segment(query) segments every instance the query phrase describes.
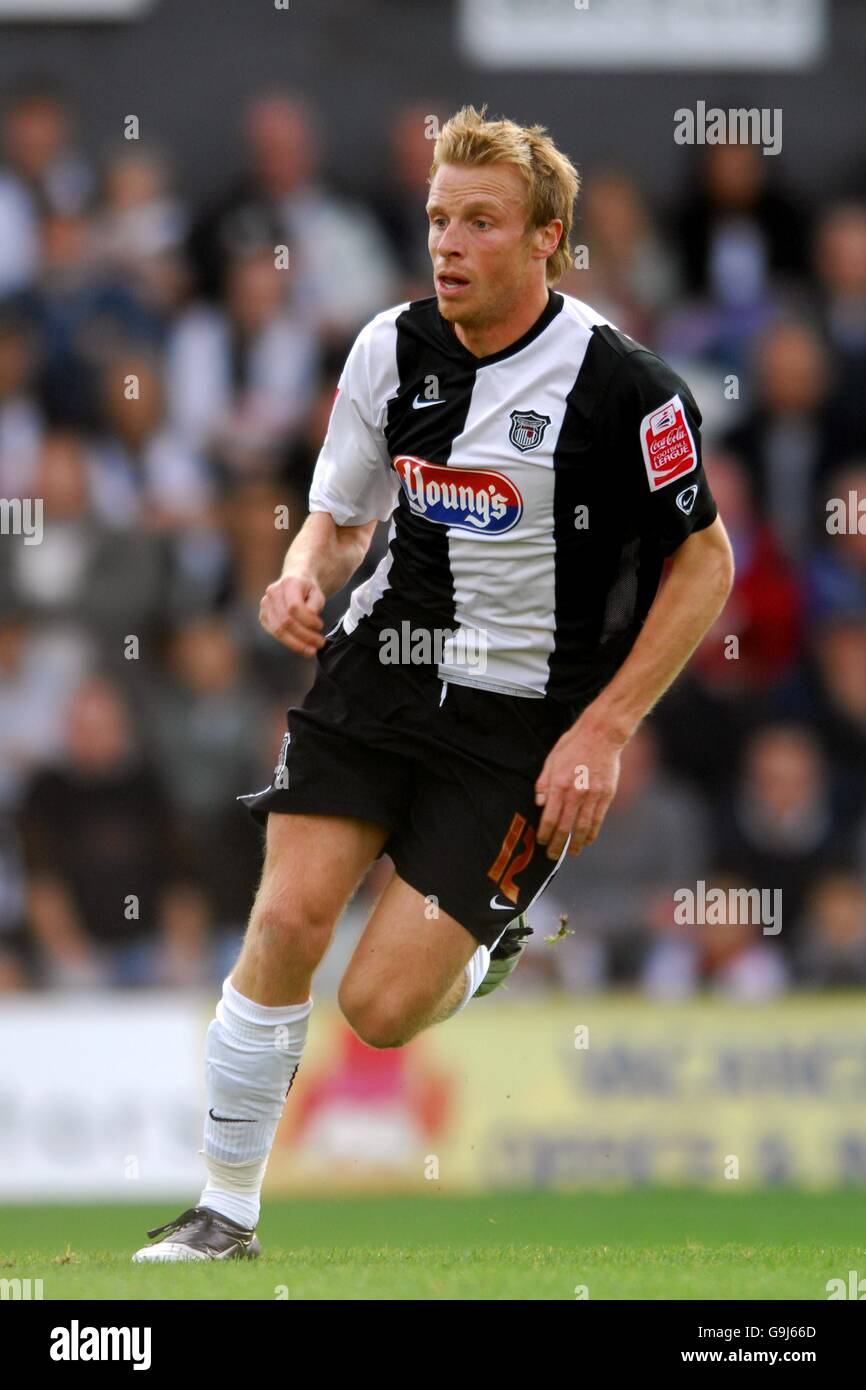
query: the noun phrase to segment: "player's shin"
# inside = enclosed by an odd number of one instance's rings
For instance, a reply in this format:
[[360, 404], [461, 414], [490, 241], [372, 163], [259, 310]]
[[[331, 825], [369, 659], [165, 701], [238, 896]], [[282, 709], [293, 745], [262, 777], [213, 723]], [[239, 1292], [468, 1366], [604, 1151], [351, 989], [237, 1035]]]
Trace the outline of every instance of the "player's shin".
[[285, 1101], [301, 1060], [313, 999], [300, 1004], [272, 1007], [260, 1005], [240, 994], [227, 978], [214, 1018], [208, 1029], [205, 1052], [207, 1100], [203, 1152], [209, 1177], [198, 1204], [216, 1211], [247, 1228], [253, 1228], [259, 1219], [261, 1185]]

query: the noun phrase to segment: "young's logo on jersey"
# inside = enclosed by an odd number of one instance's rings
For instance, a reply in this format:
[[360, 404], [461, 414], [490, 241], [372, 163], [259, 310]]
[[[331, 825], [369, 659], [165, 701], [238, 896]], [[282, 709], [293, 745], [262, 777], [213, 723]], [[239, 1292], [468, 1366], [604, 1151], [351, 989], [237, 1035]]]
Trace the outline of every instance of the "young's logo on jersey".
[[696, 445], [687, 421], [680, 395], [675, 395], [666, 403], [643, 418], [640, 428], [640, 441], [651, 492], [655, 491], [691, 471], [697, 466], [698, 456]]
[[692, 485], [678, 494], [675, 500], [677, 507], [687, 515], [692, 512], [698, 491], [698, 485]]
[[550, 423], [550, 417], [540, 415], [533, 411], [511, 411], [510, 418], [512, 422], [509, 434], [509, 440], [519, 451], [524, 452], [537, 448], [542, 442], [545, 430]]
[[413, 456], [398, 456], [394, 461], [394, 466], [412, 511], [429, 521], [477, 533], [500, 534], [509, 530], [519, 522], [523, 509], [523, 498], [511, 479], [496, 471], [435, 464]]

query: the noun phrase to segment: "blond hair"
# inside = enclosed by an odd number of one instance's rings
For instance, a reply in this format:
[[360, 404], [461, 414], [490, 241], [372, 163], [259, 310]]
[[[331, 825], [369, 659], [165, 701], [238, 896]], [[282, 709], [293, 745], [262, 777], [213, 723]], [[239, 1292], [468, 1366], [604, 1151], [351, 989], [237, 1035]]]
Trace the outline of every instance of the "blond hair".
[[486, 104], [479, 110], [470, 105], [460, 109], [443, 126], [435, 142], [430, 181], [443, 164], [481, 164], [506, 163], [514, 165], [523, 177], [527, 192], [527, 231], [543, 225], [558, 217], [563, 223], [563, 231], [556, 249], [546, 262], [547, 284], [555, 284], [571, 265], [570, 239], [574, 205], [580, 186], [579, 174], [568, 158], [559, 151], [543, 125], [524, 127], [508, 119], [485, 120]]

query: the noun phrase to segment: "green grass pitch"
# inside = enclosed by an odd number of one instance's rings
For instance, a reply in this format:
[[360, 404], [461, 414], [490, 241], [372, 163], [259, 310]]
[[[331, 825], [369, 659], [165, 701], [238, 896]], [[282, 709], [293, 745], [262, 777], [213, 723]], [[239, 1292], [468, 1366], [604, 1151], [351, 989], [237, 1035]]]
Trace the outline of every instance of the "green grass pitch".
[[745, 1193], [648, 1188], [617, 1193], [522, 1193], [456, 1197], [433, 1191], [416, 1196], [266, 1200], [259, 1229], [264, 1253], [259, 1261], [206, 1265], [133, 1266], [128, 1256], [144, 1241], [145, 1228], [161, 1224], [183, 1208], [184, 1202], [156, 1201], [137, 1205], [11, 1206], [0, 1208], [0, 1278], [42, 1279], [45, 1300], [84, 1299], [496, 1300], [574, 1300], [583, 1285], [591, 1300], [792, 1299], [825, 1300], [827, 1280], [866, 1272], [866, 1192], [855, 1187], [816, 1193], [781, 1188]]

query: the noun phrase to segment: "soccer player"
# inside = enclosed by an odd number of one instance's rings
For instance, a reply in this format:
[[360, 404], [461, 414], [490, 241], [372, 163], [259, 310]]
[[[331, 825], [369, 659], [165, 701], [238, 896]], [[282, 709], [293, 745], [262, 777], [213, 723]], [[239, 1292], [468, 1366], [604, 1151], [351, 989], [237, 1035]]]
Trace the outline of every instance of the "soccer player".
[[[260, 604], [263, 627], [295, 652], [317, 657], [317, 678], [302, 707], [292, 708], [272, 786], [241, 799], [267, 827], [264, 869], [239, 960], [226, 982], [206, 1039], [207, 1114], [203, 1150], [209, 1178], [197, 1205], [154, 1232], [137, 1261], [255, 1256], [262, 1179], [282, 1109], [300, 1063], [312, 1007], [311, 982], [347, 900], [374, 861], [387, 851], [396, 869], [363, 931], [338, 991], [341, 1009], [358, 1036], [374, 1047], [397, 1047], [502, 981], [519, 958], [528, 930], [524, 917], [568, 852], [578, 854], [594, 841], [616, 790], [622, 748], [681, 669], [726, 602], [733, 574], [731, 549], [701, 466], [699, 411], [687, 385], [665, 363], [579, 300], [552, 290], [567, 267], [577, 173], [541, 127], [490, 120], [470, 106], [447, 121], [435, 143], [427, 211], [436, 295], [386, 310], [362, 328], [346, 360], [309, 496], [310, 514]], [[339, 624], [325, 635], [320, 611], [359, 567], [378, 520], [390, 520], [388, 552], [372, 577], [355, 589]]]

